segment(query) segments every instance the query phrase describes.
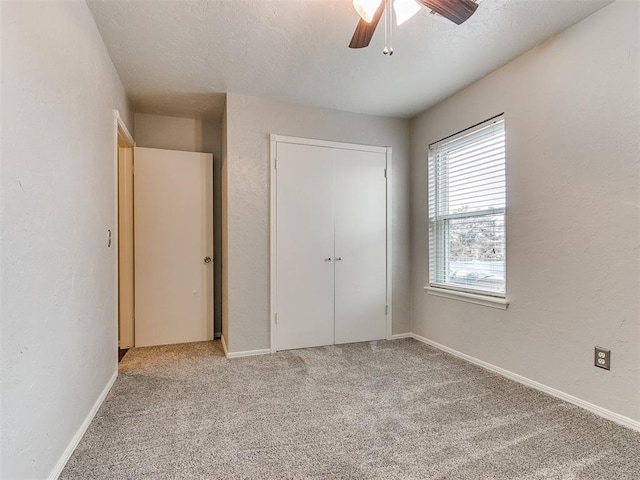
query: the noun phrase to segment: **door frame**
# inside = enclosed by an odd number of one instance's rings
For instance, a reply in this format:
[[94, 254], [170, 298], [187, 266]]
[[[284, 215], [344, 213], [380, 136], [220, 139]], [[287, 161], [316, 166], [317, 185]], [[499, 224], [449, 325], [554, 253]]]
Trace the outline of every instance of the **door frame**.
[[277, 143], [284, 143], [350, 150], [385, 153], [386, 157], [385, 174], [386, 196], [386, 312], [386, 339], [392, 339], [392, 210], [392, 147], [386, 146], [375, 146], [295, 137], [270, 134], [270, 269], [270, 353], [275, 353], [277, 347], [276, 343], [277, 315], [276, 309], [277, 295], [277, 171]]
[[[120, 347], [119, 343], [118, 332], [120, 328], [120, 298], [119, 289], [120, 277], [119, 254], [120, 245], [119, 244], [119, 148], [130, 149], [129, 153], [133, 159], [133, 149], [135, 146], [135, 141], [123, 120], [118, 110], [114, 109], [114, 159], [113, 163], [114, 167], [114, 225], [112, 237], [112, 242], [114, 246], [114, 257], [115, 277], [114, 281], [115, 301], [115, 308], [116, 316], [115, 320], [116, 330], [116, 345]], [[125, 319], [125, 324], [123, 330], [127, 331], [129, 342], [130, 346], [134, 346], [133, 327], [133, 319]]]

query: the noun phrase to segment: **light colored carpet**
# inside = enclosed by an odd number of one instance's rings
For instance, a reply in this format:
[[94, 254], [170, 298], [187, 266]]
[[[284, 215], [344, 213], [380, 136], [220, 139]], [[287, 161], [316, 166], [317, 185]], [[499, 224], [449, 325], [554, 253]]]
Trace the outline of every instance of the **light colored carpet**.
[[118, 379], [61, 476], [65, 479], [468, 479], [640, 479], [640, 435], [559, 400], [520, 385], [410, 339], [305, 349], [263, 356], [225, 360], [219, 342], [131, 349], [122, 361]]

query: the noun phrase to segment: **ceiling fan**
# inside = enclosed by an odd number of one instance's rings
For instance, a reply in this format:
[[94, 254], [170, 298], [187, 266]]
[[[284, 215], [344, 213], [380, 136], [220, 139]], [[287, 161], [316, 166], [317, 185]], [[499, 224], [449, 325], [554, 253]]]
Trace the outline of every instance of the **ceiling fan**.
[[384, 13], [385, 16], [385, 47], [382, 53], [393, 55], [393, 50], [391, 43], [392, 27], [394, 11], [397, 25], [404, 23], [424, 7], [458, 25], [466, 21], [476, 10], [479, 4], [474, 0], [353, 0], [353, 5], [361, 18], [357, 25], [349, 46], [351, 48], [363, 48], [368, 46], [379, 22]]

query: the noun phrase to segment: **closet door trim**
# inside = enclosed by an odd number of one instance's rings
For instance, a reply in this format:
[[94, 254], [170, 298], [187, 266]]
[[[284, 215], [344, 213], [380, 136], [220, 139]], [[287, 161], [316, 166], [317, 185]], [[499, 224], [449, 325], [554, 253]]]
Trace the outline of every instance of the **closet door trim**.
[[392, 339], [392, 205], [392, 148], [330, 141], [286, 136], [271, 134], [270, 139], [270, 349], [271, 353], [276, 353], [276, 344], [277, 314], [276, 310], [277, 288], [277, 247], [276, 243], [277, 233], [277, 176], [276, 172], [277, 166], [276, 152], [278, 143], [288, 143], [323, 147], [347, 150], [353, 150], [386, 153], [386, 168], [385, 172], [386, 180], [386, 303], [387, 307], [386, 320], [386, 339]]

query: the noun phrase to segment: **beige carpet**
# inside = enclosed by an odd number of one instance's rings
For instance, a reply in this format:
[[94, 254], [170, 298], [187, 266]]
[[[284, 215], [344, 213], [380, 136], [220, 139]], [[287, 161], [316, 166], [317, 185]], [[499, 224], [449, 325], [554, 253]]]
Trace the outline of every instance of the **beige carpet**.
[[408, 339], [306, 349], [256, 357], [225, 360], [218, 342], [131, 349], [123, 359], [117, 381], [62, 474], [61, 479], [465, 479], [640, 479], [640, 434], [597, 417], [581, 409], [525, 387], [412, 340]]

